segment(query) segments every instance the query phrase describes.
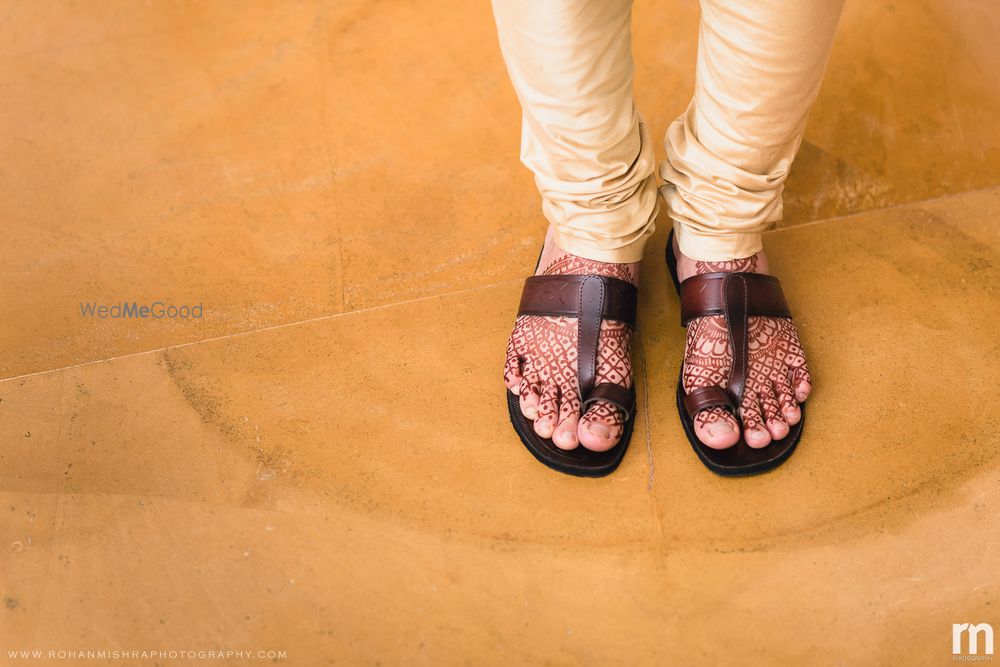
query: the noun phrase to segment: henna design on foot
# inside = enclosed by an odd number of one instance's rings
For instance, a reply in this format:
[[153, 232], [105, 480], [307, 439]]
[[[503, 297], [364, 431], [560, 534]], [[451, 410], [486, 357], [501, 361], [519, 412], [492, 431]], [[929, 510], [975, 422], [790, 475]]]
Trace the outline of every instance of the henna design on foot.
[[[743, 430], [769, 432], [768, 423], [780, 429], [786, 418], [782, 406], [797, 406], [796, 389], [801, 382], [809, 382], [808, 368], [797, 330], [791, 319], [752, 316], [749, 320], [748, 371], [743, 401], [739, 411]], [[688, 326], [682, 381], [686, 393], [703, 386], [727, 387], [732, 361], [732, 353], [724, 316], [710, 316], [694, 320]], [[763, 252], [751, 257], [720, 262], [694, 261], [694, 273], [699, 274], [718, 272], [757, 272]], [[699, 412], [695, 417], [696, 432], [706, 433], [716, 422], [734, 419], [726, 409], [715, 407]]]
[[695, 261], [695, 274], [701, 274], [720, 272], [736, 273], [739, 272], [757, 272], [758, 262], [758, 256], [754, 255], [747, 258], [737, 259], [719, 262], [715, 262]]
[[[580, 415], [581, 403], [577, 383], [577, 323], [575, 318], [534, 316], [518, 316], [509, 341], [504, 374], [508, 387], [515, 378], [521, 377], [520, 385], [541, 396], [551, 384], [557, 387], [557, 418], [560, 424], [571, 415]], [[602, 321], [596, 372], [597, 382], [612, 382], [628, 388], [632, 382], [630, 351], [631, 332], [627, 325], [612, 321]], [[541, 275], [604, 275], [637, 284], [636, 265], [604, 263], [564, 253], [558, 256], [541, 271]], [[625, 425], [620, 411], [610, 403], [599, 401], [588, 409], [586, 416], [588, 422], [597, 420], [607, 424], [611, 439], [617, 439]]]

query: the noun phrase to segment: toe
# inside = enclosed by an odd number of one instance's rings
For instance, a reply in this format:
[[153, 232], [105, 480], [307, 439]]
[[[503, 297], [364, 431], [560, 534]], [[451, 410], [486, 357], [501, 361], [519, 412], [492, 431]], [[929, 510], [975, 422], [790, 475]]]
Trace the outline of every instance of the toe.
[[800, 366], [792, 369], [792, 383], [794, 390], [796, 400], [800, 403], [805, 402], [811, 391], [811, 378], [807, 366], [804, 364]]
[[771, 436], [764, 424], [764, 419], [760, 408], [759, 399], [756, 392], [747, 390], [744, 394], [741, 410], [741, 417], [743, 424], [746, 443], [753, 448], [762, 448], [771, 443]]
[[516, 394], [518, 392], [520, 383], [522, 378], [521, 367], [521, 358], [516, 351], [514, 341], [513, 333], [508, 342], [504, 372], [504, 383], [508, 390]]
[[613, 405], [604, 401], [599, 401], [590, 406], [584, 417], [580, 420], [577, 433], [580, 443], [588, 449], [600, 452], [607, 451], [616, 445], [620, 439], [623, 428], [623, 423], [621, 412]]
[[543, 389], [540, 397], [537, 412], [533, 425], [536, 434], [543, 438], [551, 438], [555, 429], [558, 418], [558, 387], [554, 384], [550, 384]]
[[770, 435], [773, 440], [779, 440], [787, 436], [789, 432], [789, 426], [782, 414], [777, 396], [771, 388], [767, 387], [759, 393], [759, 398], [766, 427]]
[[558, 423], [552, 436], [552, 442], [562, 450], [574, 450], [579, 444], [578, 434], [580, 402], [575, 389], [570, 387], [562, 387], [560, 392], [561, 398], [559, 408]]
[[787, 378], [782, 376], [777, 378], [774, 382], [774, 389], [780, 408], [782, 414], [788, 425], [795, 425], [801, 420], [801, 412], [798, 403], [795, 399], [793, 390], [790, 383]]
[[713, 449], [725, 449], [733, 446], [739, 441], [739, 426], [733, 416], [727, 411], [720, 407], [715, 407], [701, 411], [695, 415], [695, 434], [702, 443]]
[[[715, 386], [725, 387], [725, 376], [732, 360], [723, 318], [705, 317], [694, 320], [688, 328], [682, 379], [684, 391], [689, 394], [696, 389]], [[725, 449], [733, 446], [740, 440], [740, 427], [735, 415], [721, 407], [712, 407], [694, 414], [694, 432], [700, 442], [713, 449]]]
[[527, 419], [532, 420], [536, 419], [540, 398], [540, 391], [537, 383], [530, 380], [532, 379], [526, 376], [521, 378], [518, 393], [521, 412]]
[[578, 434], [579, 420], [579, 416], [574, 414], [560, 422], [556, 428], [552, 437], [552, 442], [561, 449], [566, 450], [574, 450], [579, 444]]

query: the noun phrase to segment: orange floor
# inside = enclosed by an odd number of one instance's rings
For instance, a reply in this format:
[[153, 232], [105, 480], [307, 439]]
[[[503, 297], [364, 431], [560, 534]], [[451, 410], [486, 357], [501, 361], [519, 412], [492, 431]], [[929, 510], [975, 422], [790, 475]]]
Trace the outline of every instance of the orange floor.
[[[545, 229], [531, 177], [517, 162], [519, 113], [498, 53], [488, 2], [109, 2], [7, 3], [0, 7], [0, 505], [0, 664], [74, 664], [72, 660], [19, 660], [10, 650], [284, 650], [286, 664], [539, 664], [942, 665], [951, 662], [952, 623], [999, 623], [1000, 408], [994, 398], [1000, 348], [1000, 11], [978, 0], [853, 1], [848, 5], [824, 85], [786, 192], [786, 218], [765, 242], [804, 335], [816, 382], [801, 450], [779, 471], [754, 479], [721, 479], [704, 470], [685, 441], [672, 400], [684, 333], [660, 257], [668, 224], [661, 224], [644, 263], [636, 362], [641, 415], [630, 450], [617, 474], [597, 481], [560, 476], [538, 465], [509, 429], [499, 374], [521, 280], [531, 267]], [[691, 92], [698, 17], [695, 3], [639, 1], [634, 18], [639, 107], [655, 133], [684, 109]], [[103, 320], [80, 316], [80, 303], [157, 300], [203, 306], [201, 321]], [[118, 659], [79, 664], [189, 664], [184, 661]], [[268, 662], [231, 657], [208, 664]]]

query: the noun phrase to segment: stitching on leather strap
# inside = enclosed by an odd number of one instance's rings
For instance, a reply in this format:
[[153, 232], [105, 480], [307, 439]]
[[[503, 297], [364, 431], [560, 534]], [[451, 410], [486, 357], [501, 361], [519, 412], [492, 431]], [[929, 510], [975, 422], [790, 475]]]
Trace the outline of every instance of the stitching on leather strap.
[[[607, 295], [607, 287], [601, 276], [591, 275], [580, 282], [579, 303], [577, 322], [577, 337], [578, 363], [577, 380], [578, 388], [581, 398], [591, 390], [596, 379], [597, 361], [605, 302]], [[588, 304], [584, 298], [588, 285], [596, 286], [598, 290], [597, 304]], [[584, 349], [584, 337], [592, 334], [592, 345]], [[593, 322], [588, 319], [588, 315], [593, 315]], [[596, 305], [596, 312], [592, 312], [593, 305]]]
[[746, 385], [748, 377], [749, 331], [749, 291], [746, 279], [742, 276], [740, 276], [741, 283], [743, 287], [743, 306], [741, 327], [742, 329], [742, 349], [741, 353], [742, 365], [742, 385], [740, 395], [738, 398], [741, 405], [746, 389]]
[[[731, 346], [732, 362], [728, 384], [728, 390], [735, 400], [737, 406], [741, 405], [746, 385], [749, 328], [747, 311], [749, 296], [747, 283], [742, 273], [728, 274], [723, 280], [722, 295], [725, 306], [724, 313]], [[734, 312], [735, 305], [730, 297], [730, 284], [739, 279], [742, 290], [742, 310], [738, 313]], [[734, 321], [734, 316], [738, 317], [740, 321]]]

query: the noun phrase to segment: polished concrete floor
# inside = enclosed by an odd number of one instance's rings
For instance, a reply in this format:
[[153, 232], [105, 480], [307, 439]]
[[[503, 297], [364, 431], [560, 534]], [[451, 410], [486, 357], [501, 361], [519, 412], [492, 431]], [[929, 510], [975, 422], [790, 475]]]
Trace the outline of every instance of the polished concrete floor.
[[[816, 381], [805, 440], [787, 465], [758, 479], [718, 479], [700, 465], [683, 437], [672, 399], [683, 339], [677, 304], [660, 259], [667, 224], [648, 248], [635, 357], [641, 412], [632, 446], [617, 474], [597, 481], [562, 477], [538, 465], [509, 430], [499, 372], [518, 294], [545, 231], [530, 175], [517, 164], [519, 113], [498, 54], [487, 2], [109, 2], [1, 4], [0, 9], [0, 507], [0, 665], [12, 650], [193, 649], [286, 651], [286, 664], [555, 664], [934, 665], [950, 663], [952, 623], [1000, 623], [1000, 410], [994, 397], [1000, 350], [1000, 15], [991, 3], [971, 0], [851, 1], [786, 194], [786, 218], [766, 242], [800, 324]], [[634, 18], [639, 107], [656, 133], [683, 110], [691, 91], [698, 18], [695, 3], [638, 1]], [[200, 321], [104, 320], [82, 317], [80, 303], [155, 302], [203, 305]]]

